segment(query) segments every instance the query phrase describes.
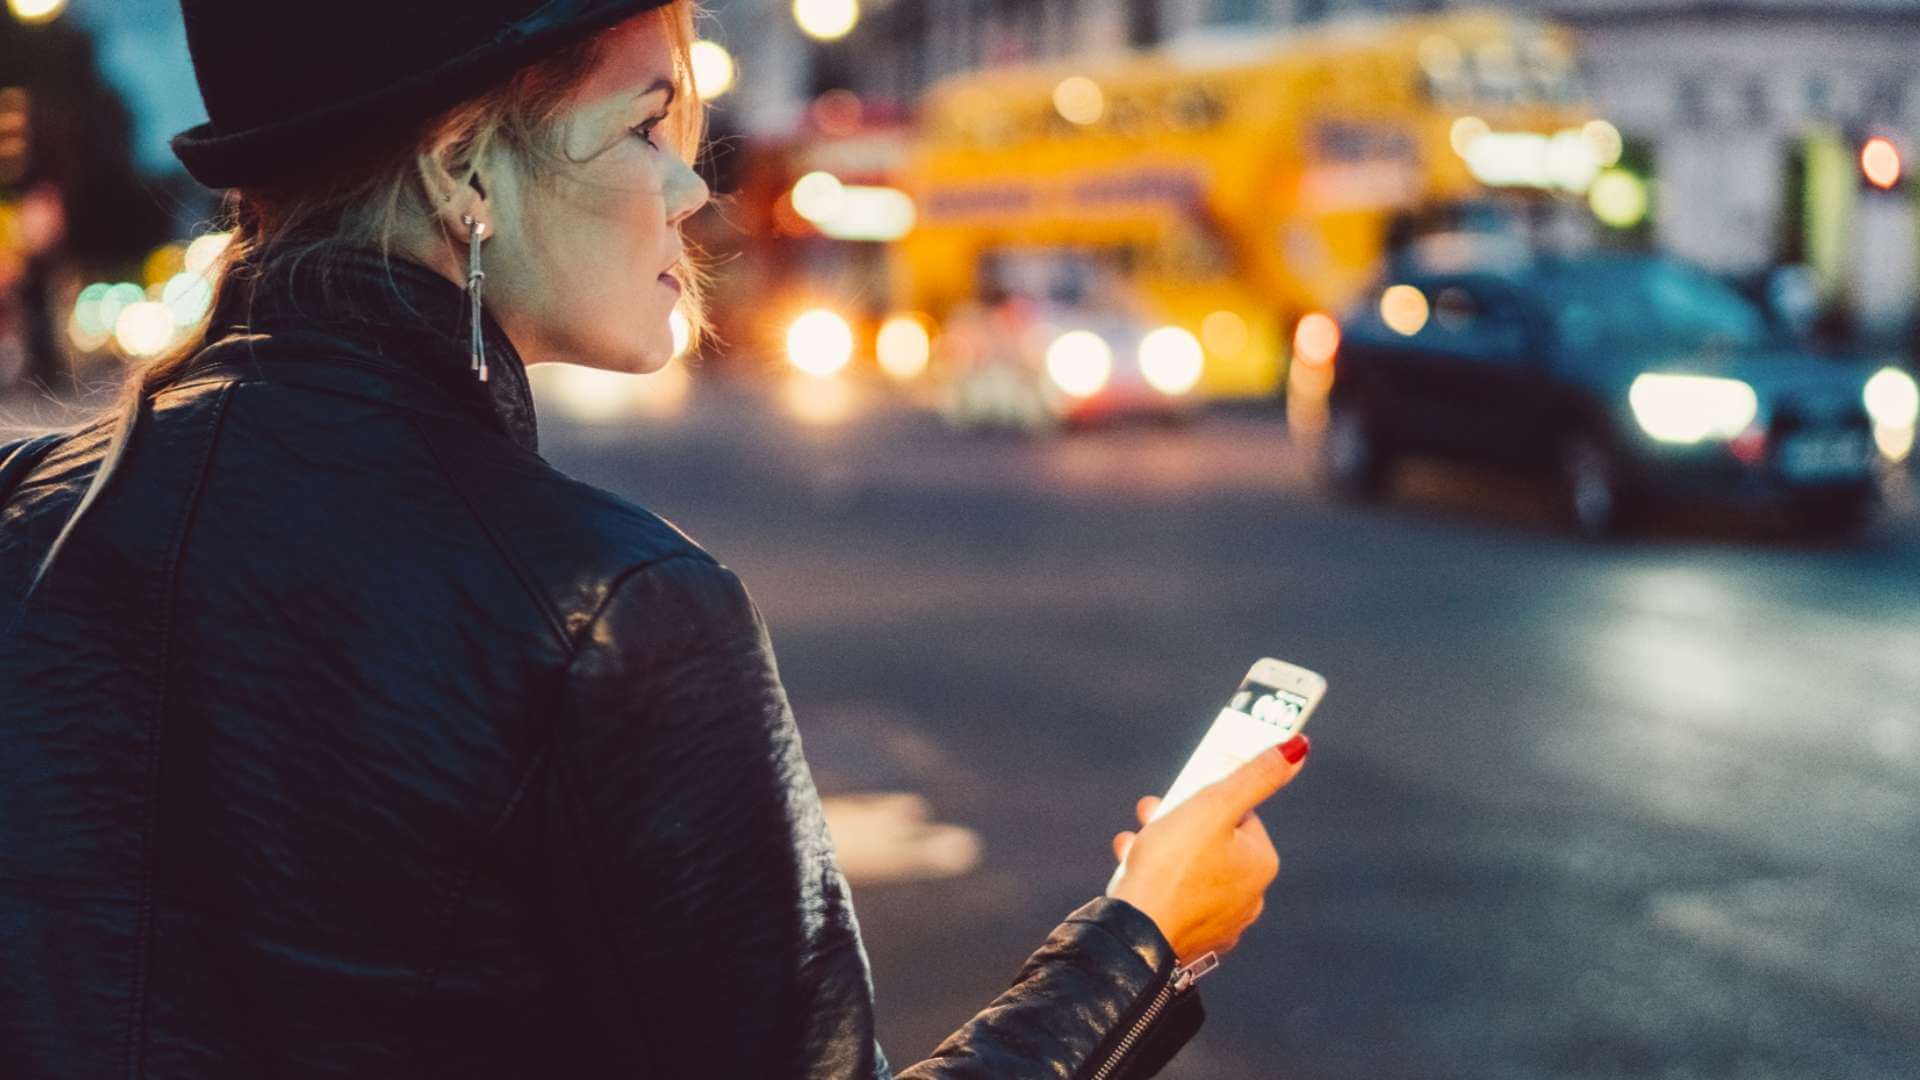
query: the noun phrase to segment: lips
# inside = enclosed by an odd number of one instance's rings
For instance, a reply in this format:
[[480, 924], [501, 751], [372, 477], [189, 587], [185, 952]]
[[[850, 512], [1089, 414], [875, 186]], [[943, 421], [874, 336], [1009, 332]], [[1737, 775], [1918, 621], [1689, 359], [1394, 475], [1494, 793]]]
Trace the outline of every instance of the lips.
[[674, 274], [670, 271], [659, 275], [657, 280], [668, 287], [678, 292], [683, 290], [682, 284]]

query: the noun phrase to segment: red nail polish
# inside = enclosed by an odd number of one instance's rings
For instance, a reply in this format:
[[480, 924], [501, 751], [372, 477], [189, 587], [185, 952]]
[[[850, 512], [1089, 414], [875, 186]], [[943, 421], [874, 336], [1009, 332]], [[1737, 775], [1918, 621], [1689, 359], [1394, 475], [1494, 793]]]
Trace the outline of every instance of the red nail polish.
[[1281, 755], [1290, 763], [1297, 764], [1307, 757], [1310, 749], [1310, 743], [1307, 737], [1303, 733], [1296, 735], [1280, 746]]

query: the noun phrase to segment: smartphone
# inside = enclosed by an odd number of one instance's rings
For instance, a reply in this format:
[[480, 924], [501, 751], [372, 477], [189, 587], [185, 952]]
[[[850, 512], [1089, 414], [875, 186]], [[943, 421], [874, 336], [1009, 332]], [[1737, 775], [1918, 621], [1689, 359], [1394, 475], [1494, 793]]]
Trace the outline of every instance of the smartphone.
[[1227, 705], [1219, 714], [1154, 813], [1155, 818], [1169, 811], [1202, 788], [1221, 779], [1266, 750], [1285, 742], [1299, 732], [1326, 692], [1326, 678], [1306, 668], [1265, 657], [1254, 664]]
[[[1151, 817], [1157, 819], [1201, 789], [1221, 779], [1261, 753], [1292, 738], [1301, 730], [1327, 690], [1326, 678], [1303, 667], [1265, 657], [1254, 664], [1189, 759]], [[1108, 893], [1119, 879], [1124, 861], [1109, 882]]]
[[[1188, 799], [1195, 793], [1300, 733], [1327, 692], [1327, 677], [1299, 666], [1267, 656], [1254, 664], [1208, 730], [1154, 812], [1154, 820]], [[1110, 895], [1126, 864], [1123, 860], [1105, 886]]]

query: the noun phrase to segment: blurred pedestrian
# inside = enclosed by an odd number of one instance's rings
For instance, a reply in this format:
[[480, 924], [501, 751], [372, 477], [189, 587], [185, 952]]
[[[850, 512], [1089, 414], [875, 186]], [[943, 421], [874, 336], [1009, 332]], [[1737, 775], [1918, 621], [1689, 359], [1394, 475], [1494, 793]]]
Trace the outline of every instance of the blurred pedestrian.
[[[182, 0], [209, 121], [174, 143], [193, 175], [232, 194], [233, 227], [211, 320], [199, 340], [137, 373], [116, 413], [80, 429], [0, 448], [0, 789], [0, 1034], [9, 1076], [877, 1077], [890, 1071], [875, 1042], [868, 963], [760, 618], [736, 577], [664, 520], [559, 473], [540, 459], [524, 364], [562, 360], [623, 372], [656, 371], [674, 354], [669, 313], [698, 307], [679, 228], [709, 194], [688, 164], [701, 129], [687, 74], [692, 11], [664, 0], [347, 0], [318, 6]], [[1156, 1072], [1200, 1022], [1187, 964], [1231, 947], [1255, 917], [1278, 862], [1253, 809], [1299, 770], [1305, 743], [1267, 755], [1163, 819], [1114, 839], [1129, 871], [1060, 925], [1005, 993], [903, 1076], [1137, 1076]]]

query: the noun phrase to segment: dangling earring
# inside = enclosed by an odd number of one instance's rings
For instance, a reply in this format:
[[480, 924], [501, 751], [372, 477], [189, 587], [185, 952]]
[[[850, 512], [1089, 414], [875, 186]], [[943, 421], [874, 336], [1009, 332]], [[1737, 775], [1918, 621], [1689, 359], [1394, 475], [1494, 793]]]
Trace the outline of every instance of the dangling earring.
[[471, 347], [471, 369], [481, 383], [488, 381], [488, 368], [485, 353], [482, 312], [483, 290], [485, 275], [481, 268], [481, 245], [488, 227], [471, 216], [463, 216], [463, 223], [469, 227], [469, 271], [466, 289], [471, 313], [470, 333]]

